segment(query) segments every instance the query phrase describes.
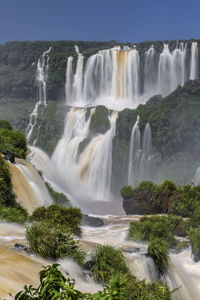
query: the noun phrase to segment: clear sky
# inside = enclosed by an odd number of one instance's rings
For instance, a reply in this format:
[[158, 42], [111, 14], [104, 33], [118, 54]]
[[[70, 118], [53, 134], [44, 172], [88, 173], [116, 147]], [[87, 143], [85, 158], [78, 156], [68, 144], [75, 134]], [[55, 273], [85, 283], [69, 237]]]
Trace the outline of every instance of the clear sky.
[[105, 41], [114, 40], [124, 42], [136, 42], [148, 40], [186, 39], [193, 38], [200, 38], [200, 0], [98, 0], [0, 0], [0, 43], [15, 40], [89, 40]]

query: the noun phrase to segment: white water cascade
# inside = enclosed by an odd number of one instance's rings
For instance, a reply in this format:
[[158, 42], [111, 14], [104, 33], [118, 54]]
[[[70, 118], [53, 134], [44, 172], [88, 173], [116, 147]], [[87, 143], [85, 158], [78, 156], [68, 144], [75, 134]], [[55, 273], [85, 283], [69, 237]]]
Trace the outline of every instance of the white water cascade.
[[138, 126], [139, 120], [139, 115], [135, 124], [133, 127], [131, 137], [129, 156], [128, 173], [128, 184], [132, 186], [134, 186], [138, 185], [141, 181], [146, 180], [151, 180], [152, 178], [151, 174], [152, 172], [152, 161], [153, 157], [152, 152], [152, 144], [151, 129], [149, 123], [147, 123], [144, 132], [143, 137], [142, 148], [141, 146], [141, 142], [140, 131]]
[[[66, 104], [74, 107], [81, 106], [91, 106], [104, 105], [109, 108], [116, 110], [121, 110], [125, 108], [135, 108], [140, 104], [144, 103], [152, 96], [156, 94], [167, 95], [177, 88], [178, 85], [183, 85], [187, 80], [198, 78], [198, 50], [196, 41], [192, 43], [191, 48], [190, 75], [187, 71], [186, 60], [188, 48], [187, 43], [179, 42], [172, 51], [168, 44], [164, 44], [162, 52], [159, 54], [153, 45], [145, 52], [143, 58], [141, 53], [137, 50], [135, 46], [122, 48], [118, 47], [100, 51], [88, 58], [83, 71], [83, 55], [76, 49], [78, 55], [75, 72], [73, 74], [72, 62], [73, 58], [69, 56], [68, 60], [66, 74]], [[144, 63], [141, 63], [141, 58], [144, 59]]]
[[137, 175], [139, 174], [140, 160], [141, 152], [141, 148], [140, 131], [138, 126], [139, 120], [139, 116], [137, 116], [137, 119], [135, 124], [133, 127], [131, 135], [130, 148], [129, 154], [128, 173], [128, 184], [131, 185], [135, 186], [137, 181]]
[[191, 54], [190, 71], [190, 79], [193, 80], [198, 78], [198, 51], [197, 42], [192, 42], [191, 47]]
[[117, 117], [117, 113], [113, 112], [109, 118], [110, 122], [110, 129], [103, 135], [98, 135], [92, 139], [88, 146], [86, 147], [85, 151], [81, 154], [79, 166], [79, 177], [86, 181], [87, 183], [94, 192], [96, 199], [105, 200], [103, 201], [111, 199], [111, 194], [110, 190], [111, 186], [112, 159], [112, 140], [114, 136], [115, 132], [115, 126]]
[[[37, 101], [33, 110], [30, 115], [29, 123], [26, 129], [26, 133], [27, 141], [29, 142], [31, 138], [33, 131], [34, 128], [37, 122], [38, 111], [40, 106], [42, 106], [46, 107], [47, 103], [47, 99], [46, 86], [48, 76], [49, 60], [49, 54], [51, 50], [51, 46], [47, 51], [46, 50], [38, 60], [36, 74], [36, 81], [38, 85], [38, 101]], [[33, 146], [36, 142], [37, 140], [37, 136], [35, 140], [33, 143]]]

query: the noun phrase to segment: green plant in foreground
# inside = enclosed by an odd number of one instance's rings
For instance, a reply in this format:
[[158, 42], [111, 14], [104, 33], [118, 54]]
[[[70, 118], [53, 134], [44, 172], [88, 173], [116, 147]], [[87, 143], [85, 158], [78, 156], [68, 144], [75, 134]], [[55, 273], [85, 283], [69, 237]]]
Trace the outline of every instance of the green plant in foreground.
[[72, 257], [76, 261], [82, 265], [84, 261], [84, 252], [79, 249], [78, 241], [75, 241], [72, 234], [70, 229], [65, 227], [65, 231], [62, 226], [53, 224], [46, 221], [41, 222], [36, 222], [26, 228], [26, 237], [28, 241], [30, 247], [33, 252], [38, 254], [44, 257], [54, 258], [54, 259], [66, 257]]
[[63, 231], [66, 228], [70, 229], [73, 233], [79, 236], [81, 235], [80, 223], [82, 218], [81, 210], [77, 208], [73, 207], [69, 207], [69, 208], [62, 207], [56, 204], [54, 204], [46, 208], [46, 207], [43, 206], [38, 208], [35, 210], [30, 218], [30, 220], [35, 221], [47, 221], [53, 225], [59, 225], [63, 227]]
[[104, 245], [96, 248], [95, 252], [93, 253], [92, 260], [93, 266], [91, 270], [93, 273], [96, 280], [102, 282], [108, 282], [111, 277], [117, 274], [125, 274], [129, 273], [129, 272], [122, 250], [118, 249], [116, 249], [108, 245]]
[[168, 250], [166, 242], [160, 239], [153, 239], [150, 243], [148, 247], [148, 252], [154, 261], [158, 269], [161, 274], [166, 270], [168, 264], [169, 258], [168, 254]]
[[96, 293], [92, 294], [87, 293], [85, 294], [75, 289], [74, 286], [75, 282], [73, 280], [67, 279], [65, 277], [58, 269], [58, 264], [54, 264], [51, 266], [46, 266], [39, 274], [40, 284], [36, 289], [32, 286], [25, 286], [23, 290], [17, 293], [14, 300], [66, 300], [64, 299], [78, 300], [82, 299], [87, 300], [152, 300], [171, 300], [172, 293], [169, 289], [165, 284], [161, 282], [153, 283], [146, 283], [146, 280], [139, 281], [134, 277], [130, 275], [126, 276], [118, 275], [109, 280], [109, 285], [105, 285], [104, 290]]
[[177, 216], [172, 215], [168, 215], [166, 216], [148, 216], [150, 217], [145, 216], [143, 217], [139, 220], [131, 223], [129, 227], [129, 231], [128, 235], [128, 239], [149, 241], [155, 238], [163, 239], [167, 242], [168, 246], [172, 246], [176, 243], [174, 236], [175, 229], [180, 222], [181, 222], [182, 218]]

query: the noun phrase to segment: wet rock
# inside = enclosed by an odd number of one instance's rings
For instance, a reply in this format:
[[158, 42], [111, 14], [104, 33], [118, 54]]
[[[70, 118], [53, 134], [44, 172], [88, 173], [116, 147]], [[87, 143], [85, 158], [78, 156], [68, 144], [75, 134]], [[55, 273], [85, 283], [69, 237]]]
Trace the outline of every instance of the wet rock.
[[83, 214], [82, 217], [81, 225], [86, 226], [96, 227], [100, 227], [104, 225], [104, 224], [103, 220], [97, 217], [92, 217], [85, 214]]
[[32, 253], [29, 247], [19, 243], [15, 243], [14, 248], [20, 251], [23, 251], [29, 254], [31, 254]]
[[141, 251], [141, 249], [139, 248], [134, 247], [130, 247], [128, 248], [124, 248], [123, 251], [127, 253], [137, 253]]
[[143, 214], [166, 213], [175, 213], [175, 209], [173, 205], [173, 204], [176, 200], [180, 198], [180, 196], [178, 193], [174, 193], [166, 191], [162, 191], [161, 193], [154, 195], [151, 191], [147, 190], [137, 190], [129, 197], [124, 197], [123, 200], [123, 208], [128, 216], [128, 214], [137, 214], [141, 215]]

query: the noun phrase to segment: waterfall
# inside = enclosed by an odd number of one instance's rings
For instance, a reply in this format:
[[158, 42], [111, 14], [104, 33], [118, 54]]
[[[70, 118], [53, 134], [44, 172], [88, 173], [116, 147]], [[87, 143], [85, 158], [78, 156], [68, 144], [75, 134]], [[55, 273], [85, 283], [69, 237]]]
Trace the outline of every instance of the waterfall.
[[151, 129], [149, 123], [146, 124], [143, 136], [142, 148], [141, 146], [140, 135], [140, 131], [138, 126], [139, 120], [139, 115], [136, 122], [133, 127], [131, 135], [130, 146], [129, 156], [128, 169], [128, 184], [132, 186], [134, 186], [138, 185], [141, 181], [146, 180], [152, 180], [152, 142]]
[[[51, 50], [51, 46], [47, 51], [46, 50], [38, 60], [36, 74], [36, 80], [38, 87], [38, 100], [35, 105], [33, 110], [30, 115], [29, 122], [29, 123], [26, 129], [26, 133], [27, 141], [30, 142], [32, 136], [33, 130], [37, 122], [38, 111], [40, 107], [41, 106], [42, 106], [46, 107], [47, 103], [47, 98], [46, 85], [48, 77], [49, 59], [49, 54]], [[37, 140], [37, 136], [35, 140], [32, 144], [35, 144]]]
[[140, 181], [145, 180], [151, 180], [152, 178], [151, 174], [152, 168], [151, 161], [152, 163], [152, 142], [151, 129], [149, 123], [147, 123], [144, 131], [143, 138], [142, 148], [140, 160]]
[[80, 158], [79, 169], [79, 177], [87, 182], [90, 187], [94, 192], [96, 199], [103, 200], [109, 200], [111, 196], [110, 194], [111, 182], [112, 158], [112, 140], [114, 136], [115, 132], [115, 126], [117, 117], [117, 113], [113, 112], [109, 117], [110, 123], [110, 129], [103, 135], [98, 135], [96, 138], [95, 136], [82, 154]]
[[16, 165], [9, 164], [11, 172], [12, 178], [13, 189], [16, 195], [18, 200], [23, 207], [31, 214], [35, 208], [45, 205], [49, 205], [53, 203], [53, 201], [42, 179], [35, 169], [29, 163], [24, 160], [20, 159], [16, 159]]
[[187, 71], [187, 64], [186, 60], [187, 54], [187, 43], [180, 42], [176, 45], [175, 49], [171, 50], [168, 44], [164, 44], [160, 55], [153, 45], [144, 53], [144, 64], [142, 61], [142, 54], [137, 50], [135, 46], [131, 47], [126, 46], [122, 48], [118, 46], [111, 49], [101, 50], [89, 57], [84, 67], [83, 73], [83, 56], [79, 51], [78, 47], [76, 47], [77, 57], [75, 72], [72, 69], [72, 57], [68, 58], [66, 74], [66, 92], [67, 104], [73, 106], [91, 106], [104, 105], [109, 108], [115, 110], [121, 110], [125, 108], [134, 108], [141, 104], [145, 103], [151, 96], [158, 94], [166, 96], [174, 90], [180, 85], [183, 86], [186, 81], [198, 77], [198, 54], [197, 43], [193, 42], [191, 46], [190, 75]]
[[133, 186], [137, 185], [137, 181], [138, 181], [137, 177], [139, 173], [140, 159], [141, 151], [140, 132], [138, 125], [139, 121], [139, 116], [137, 116], [137, 119], [135, 124], [133, 127], [131, 135], [130, 148], [129, 154], [128, 173], [128, 184], [132, 186]]
[[190, 71], [190, 80], [193, 80], [198, 78], [198, 51], [197, 42], [192, 42], [191, 47], [191, 54]]
[[185, 67], [186, 69], [185, 63], [187, 47], [187, 44], [183, 45], [183, 43], [179, 44], [181, 45], [177, 45], [175, 49], [171, 52], [170, 52], [168, 44], [164, 44], [164, 48], [161, 54], [160, 55], [158, 67], [158, 93], [165, 97], [166, 96], [171, 92], [179, 85], [183, 85], [186, 79], [185, 76]]

